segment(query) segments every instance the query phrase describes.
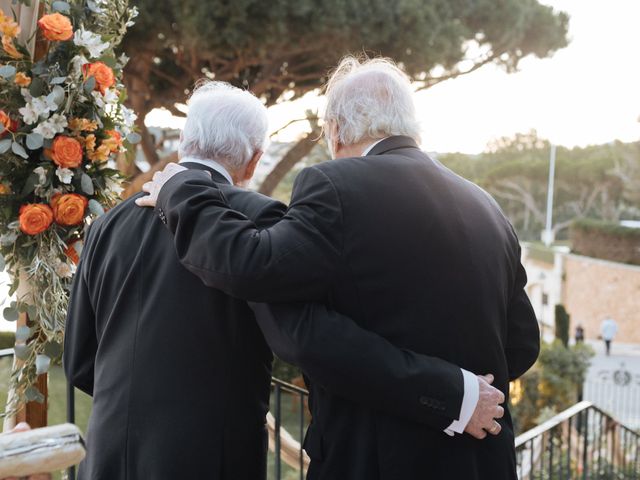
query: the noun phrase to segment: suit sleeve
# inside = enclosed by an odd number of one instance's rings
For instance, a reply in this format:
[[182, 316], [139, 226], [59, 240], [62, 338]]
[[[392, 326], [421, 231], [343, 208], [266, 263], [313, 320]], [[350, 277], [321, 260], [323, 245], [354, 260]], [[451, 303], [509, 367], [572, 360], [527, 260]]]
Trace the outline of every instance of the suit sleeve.
[[[75, 387], [90, 395], [93, 395], [94, 373], [94, 366], [97, 349], [97, 340], [95, 328], [95, 316], [91, 303], [83, 267], [83, 258], [78, 267], [74, 280], [70, 297], [65, 332], [63, 362], [64, 370], [68, 381]], [[85, 248], [84, 253], [89, 249]]]
[[535, 362], [538, 356], [540, 348], [540, 331], [535, 313], [525, 290], [527, 279], [526, 271], [520, 260], [521, 249], [518, 245], [517, 252], [517, 269], [514, 287], [508, 310], [508, 330], [506, 348], [506, 354], [510, 381], [517, 379], [527, 371]]
[[300, 172], [294, 186], [291, 205], [282, 219], [269, 228], [260, 229], [242, 213], [231, 210], [224, 195], [208, 175], [198, 171], [186, 171], [174, 176], [161, 190], [156, 208], [160, 217], [174, 235], [174, 244], [181, 263], [207, 285], [239, 298], [256, 301], [278, 301], [321, 300], [329, 289], [335, 271], [341, 263], [342, 235], [341, 207], [336, 190], [327, 176], [314, 166]]
[[379, 335], [361, 328], [353, 320], [318, 303], [265, 304], [251, 303], [258, 323], [274, 353], [287, 362], [297, 365], [316, 383], [344, 398], [383, 412], [427, 425], [441, 431], [459, 417], [464, 393], [463, 372], [456, 366], [438, 358], [422, 355], [396, 347]]

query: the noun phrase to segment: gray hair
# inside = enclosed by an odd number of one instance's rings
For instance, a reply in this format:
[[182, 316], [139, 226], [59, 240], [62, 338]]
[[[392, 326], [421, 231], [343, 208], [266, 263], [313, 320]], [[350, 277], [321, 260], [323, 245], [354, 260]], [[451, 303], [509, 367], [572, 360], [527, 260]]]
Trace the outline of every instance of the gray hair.
[[224, 82], [212, 81], [201, 81], [196, 86], [188, 102], [188, 112], [179, 147], [179, 157], [189, 156], [201, 159], [209, 159], [217, 161], [230, 169], [240, 168], [249, 162], [256, 151], [264, 151], [267, 145], [268, 120], [266, 108], [259, 99], [249, 92], [232, 86]]
[[380, 139], [393, 135], [406, 135], [420, 142], [420, 124], [416, 117], [416, 110], [414, 102], [414, 93], [408, 76], [390, 59], [380, 58], [359, 60], [351, 55], [343, 58], [331, 76], [326, 87], [327, 104], [324, 115], [325, 125], [324, 133], [328, 138], [330, 134], [327, 124], [334, 121], [337, 125], [337, 139], [341, 145], [354, 145], [366, 139]]

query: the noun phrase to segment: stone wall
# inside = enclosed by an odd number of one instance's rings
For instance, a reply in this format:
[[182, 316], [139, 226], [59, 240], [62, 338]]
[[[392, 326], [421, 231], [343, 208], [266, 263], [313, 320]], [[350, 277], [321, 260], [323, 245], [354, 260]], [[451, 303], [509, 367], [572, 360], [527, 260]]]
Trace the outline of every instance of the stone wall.
[[640, 343], [640, 267], [569, 254], [564, 257], [563, 286], [563, 302], [571, 317], [571, 334], [573, 334], [578, 323], [582, 323], [587, 338], [594, 339], [598, 337], [602, 320], [609, 314], [617, 323], [619, 330], [615, 340], [626, 343]]

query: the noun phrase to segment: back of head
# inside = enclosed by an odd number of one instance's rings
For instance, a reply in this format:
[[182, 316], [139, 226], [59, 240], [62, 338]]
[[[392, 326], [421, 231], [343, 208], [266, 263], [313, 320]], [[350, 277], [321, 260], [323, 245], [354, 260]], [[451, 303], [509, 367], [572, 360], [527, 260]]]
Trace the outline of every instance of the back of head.
[[188, 113], [179, 148], [179, 154], [181, 158], [188, 156], [200, 159], [215, 160], [231, 170], [240, 168], [250, 161], [256, 151], [264, 151], [267, 143], [268, 121], [266, 108], [261, 101], [248, 91], [242, 90], [223, 82], [204, 81], [198, 84], [188, 102]]
[[[394, 135], [406, 135], [420, 142], [420, 126], [416, 116], [416, 110], [414, 102], [414, 93], [408, 76], [389, 59], [379, 58], [361, 61], [349, 55], [343, 59], [331, 76], [326, 87], [327, 104], [324, 116], [325, 126], [334, 121], [337, 127], [338, 142], [343, 145], [354, 145], [368, 139], [379, 139]], [[325, 135], [330, 136], [330, 129], [325, 128]]]

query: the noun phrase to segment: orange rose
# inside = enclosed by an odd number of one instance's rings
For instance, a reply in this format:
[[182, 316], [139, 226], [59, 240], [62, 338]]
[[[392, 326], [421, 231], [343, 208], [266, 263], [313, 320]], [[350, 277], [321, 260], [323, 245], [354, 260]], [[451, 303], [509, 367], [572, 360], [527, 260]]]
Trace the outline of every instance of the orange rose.
[[50, 207], [44, 204], [27, 204], [20, 207], [19, 218], [20, 228], [23, 233], [30, 235], [36, 235], [48, 229], [53, 220], [53, 213]]
[[3, 111], [4, 110], [0, 110], [0, 138], [8, 131], [15, 131], [17, 128], [17, 122], [9, 117], [10, 116]]
[[114, 130], [106, 130], [105, 133], [107, 137], [101, 144], [108, 147], [112, 153], [117, 152], [122, 145], [122, 136], [118, 131]]
[[106, 91], [106, 90], [115, 84], [115, 77], [112, 69], [102, 62], [94, 62], [82, 66], [83, 73], [85, 78], [94, 77], [96, 81], [95, 90], [99, 90], [103, 95]]
[[55, 164], [64, 168], [75, 168], [81, 165], [83, 156], [83, 152], [82, 147], [79, 141], [70, 137], [60, 135], [56, 137], [50, 151], [50, 155]]
[[38, 21], [38, 25], [42, 31], [45, 38], [51, 41], [65, 41], [71, 39], [73, 35], [73, 28], [69, 18], [59, 13], [55, 13], [53, 14], [45, 15]]
[[74, 241], [68, 245], [64, 252], [71, 261], [76, 265], [78, 265], [79, 261], [79, 256], [74, 246], [78, 241], [79, 240]]
[[31, 83], [31, 78], [22, 72], [17, 72], [19, 73], [16, 73], [14, 81], [18, 86], [23, 87], [28, 87]]
[[11, 58], [18, 59], [22, 58], [23, 56], [16, 48], [10, 36], [3, 35], [1, 40], [2, 46], [4, 50]]
[[56, 221], [59, 225], [68, 226], [78, 225], [83, 221], [88, 203], [87, 198], [81, 195], [71, 193], [73, 194], [54, 195], [51, 199], [51, 206], [53, 210], [53, 215]]

